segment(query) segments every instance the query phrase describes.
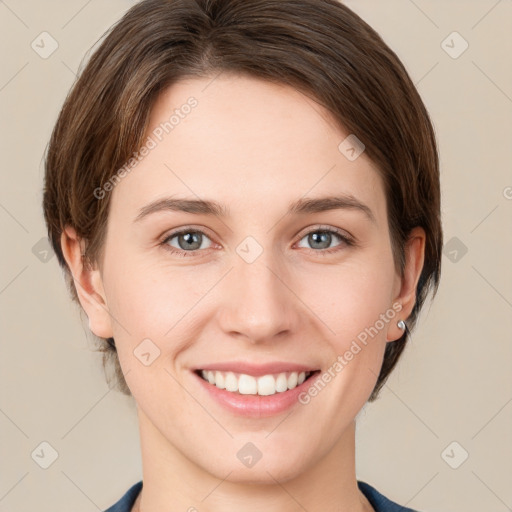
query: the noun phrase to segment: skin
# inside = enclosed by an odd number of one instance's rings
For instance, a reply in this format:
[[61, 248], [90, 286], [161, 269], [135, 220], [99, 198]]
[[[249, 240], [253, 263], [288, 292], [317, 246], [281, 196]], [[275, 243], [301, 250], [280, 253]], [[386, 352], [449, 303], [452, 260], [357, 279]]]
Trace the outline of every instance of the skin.
[[[351, 162], [337, 148], [347, 135], [320, 105], [290, 87], [225, 73], [212, 81], [212, 77], [183, 80], [166, 89], [153, 107], [148, 134], [193, 95], [199, 104], [113, 189], [103, 257], [91, 271], [82, 267], [80, 256], [81, 242], [70, 226], [63, 233], [61, 243], [92, 331], [102, 338], [114, 336], [123, 373], [137, 404], [143, 464], [143, 489], [136, 506], [144, 512], [156, 510], [245, 511], [368, 511], [374, 510], [357, 487], [355, 472], [355, 418], [367, 400], [377, 380], [386, 344], [402, 336], [397, 321], [408, 317], [414, 305], [416, 287], [424, 260], [425, 232], [414, 228], [406, 248], [406, 266], [403, 278], [395, 271], [388, 227], [384, 189], [377, 167], [363, 154]], [[395, 304], [403, 308], [308, 405], [295, 404], [290, 411], [268, 418], [242, 418], [213, 401], [190, 371], [201, 364], [238, 359], [256, 362], [285, 361], [307, 364], [326, 371], [359, 334]], [[216, 200], [228, 206], [231, 214], [226, 218], [164, 210], [133, 222], [140, 209], [153, 200], [170, 196]], [[302, 197], [315, 198], [334, 194], [349, 193], [372, 209], [375, 224], [356, 208], [286, 216], [288, 204]], [[161, 240], [173, 230], [189, 226], [203, 231], [202, 245], [183, 258], [167, 250]], [[337, 228], [352, 236], [357, 244], [351, 247], [333, 233], [331, 241], [316, 247], [307, 235], [321, 228]], [[253, 263], [247, 263], [235, 250], [248, 235], [256, 239], [264, 251]], [[134, 355], [134, 349], [147, 337], [161, 350], [153, 363], [146, 367]], [[249, 441], [263, 453], [260, 462], [247, 469], [235, 455]], [[178, 251], [187, 244], [176, 236], [166, 244]]]

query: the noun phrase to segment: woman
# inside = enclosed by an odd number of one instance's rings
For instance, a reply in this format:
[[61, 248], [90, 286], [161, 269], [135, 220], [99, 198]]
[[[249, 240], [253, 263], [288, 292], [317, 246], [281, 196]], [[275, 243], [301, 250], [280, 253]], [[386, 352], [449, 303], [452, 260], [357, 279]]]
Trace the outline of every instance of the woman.
[[136, 400], [142, 452], [143, 475], [109, 511], [347, 510], [353, 512], [406, 510], [355, 476], [355, 418], [366, 402], [375, 400], [403, 350], [429, 291], [436, 292], [440, 275], [442, 239], [438, 156], [434, 131], [423, 103], [398, 57], [364, 21], [336, 0], [145, 0], [134, 6], [114, 27], [91, 58], [65, 102], [51, 138], [46, 161], [44, 211], [51, 243], [66, 274], [72, 298], [79, 302], [116, 373], [118, 388]]

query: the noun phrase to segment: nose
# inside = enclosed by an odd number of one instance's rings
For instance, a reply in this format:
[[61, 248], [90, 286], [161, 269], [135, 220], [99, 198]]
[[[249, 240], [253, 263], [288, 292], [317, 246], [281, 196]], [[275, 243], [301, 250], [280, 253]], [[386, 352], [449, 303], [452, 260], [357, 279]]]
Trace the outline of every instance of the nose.
[[256, 261], [249, 263], [236, 256], [233, 269], [228, 275], [221, 292], [223, 298], [222, 305], [219, 309], [219, 320], [221, 328], [226, 334], [240, 338], [255, 344], [276, 342], [276, 337], [280, 338], [298, 331], [301, 317], [300, 302], [293, 293], [290, 272], [278, 265], [277, 258], [272, 258], [272, 250], [265, 250]]

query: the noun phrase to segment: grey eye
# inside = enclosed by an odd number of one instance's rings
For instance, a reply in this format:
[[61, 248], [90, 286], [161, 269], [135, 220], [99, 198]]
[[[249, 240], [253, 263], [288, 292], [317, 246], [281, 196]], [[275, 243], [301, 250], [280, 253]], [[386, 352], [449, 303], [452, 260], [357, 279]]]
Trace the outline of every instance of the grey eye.
[[[198, 231], [190, 231], [184, 231], [177, 233], [175, 233], [168, 237], [165, 242], [177, 249], [185, 251], [191, 251], [208, 248], [202, 244], [209, 238], [203, 233]], [[178, 246], [171, 242], [176, 239]]]

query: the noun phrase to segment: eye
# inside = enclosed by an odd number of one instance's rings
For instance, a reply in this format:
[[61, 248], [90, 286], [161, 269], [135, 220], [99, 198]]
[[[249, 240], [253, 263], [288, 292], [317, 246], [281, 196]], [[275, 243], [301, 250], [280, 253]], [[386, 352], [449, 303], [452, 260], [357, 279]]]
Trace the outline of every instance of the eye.
[[[194, 252], [196, 252], [201, 249], [207, 249], [211, 247], [203, 242], [208, 241], [212, 242], [207, 235], [201, 231], [192, 229], [185, 229], [180, 231], [172, 233], [165, 238], [162, 242], [162, 245], [167, 249], [180, 256], [192, 256]], [[190, 255], [185, 253], [192, 253]]]
[[[341, 249], [339, 247], [355, 245], [354, 244], [353, 240], [339, 230], [332, 228], [326, 229], [318, 228], [306, 234], [300, 241], [304, 240], [317, 252], [321, 254], [336, 252]], [[333, 250], [325, 250], [328, 249], [332, 249], [331, 244], [336, 238], [342, 242], [335, 246]]]
[[[195, 229], [187, 228], [170, 234], [164, 238], [161, 244], [165, 249], [180, 257], [195, 256], [201, 250], [209, 249], [212, 245], [210, 239], [203, 231]], [[332, 228], [317, 228], [307, 233], [300, 239], [299, 244], [304, 240], [311, 245], [311, 250], [318, 254], [327, 255], [334, 252], [340, 251], [345, 246], [352, 246], [356, 244], [350, 237], [340, 230]], [[342, 242], [332, 247], [331, 243], [337, 239]]]

